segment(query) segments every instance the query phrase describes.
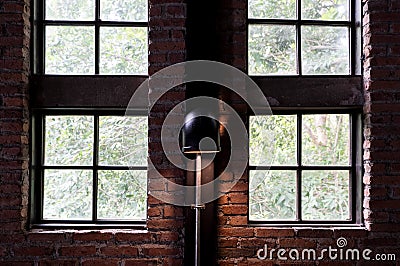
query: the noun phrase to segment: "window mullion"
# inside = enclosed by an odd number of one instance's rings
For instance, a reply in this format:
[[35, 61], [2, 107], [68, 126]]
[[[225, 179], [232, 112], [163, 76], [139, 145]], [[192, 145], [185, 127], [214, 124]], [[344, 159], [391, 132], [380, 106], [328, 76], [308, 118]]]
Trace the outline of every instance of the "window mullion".
[[98, 203], [98, 166], [99, 138], [99, 116], [95, 114], [94, 119], [94, 135], [93, 156], [93, 190], [92, 188], [93, 193], [92, 198], [92, 217], [93, 221], [97, 221], [98, 217], [97, 213]]
[[301, 41], [301, 0], [297, 0], [297, 14], [296, 33], [296, 42], [297, 42], [296, 46], [297, 52], [296, 50], [297, 64], [297, 69], [298, 75], [302, 75], [302, 60]]
[[296, 174], [296, 217], [297, 221], [302, 221], [302, 197], [301, 193], [302, 183], [302, 171], [300, 167], [302, 166], [302, 115], [298, 113], [297, 118], [297, 163], [299, 168], [297, 169]]
[[38, 195], [35, 195], [35, 198], [38, 204], [39, 208], [38, 213], [39, 217], [35, 217], [36, 222], [37, 221], [43, 221], [44, 199], [44, 169], [43, 169], [45, 157], [45, 131], [46, 130], [45, 117], [44, 115], [40, 114], [40, 121], [35, 131], [37, 138], [38, 143], [35, 144], [39, 145], [37, 150], [40, 154], [36, 155], [39, 160], [39, 162], [40, 168], [35, 170], [35, 174], [39, 175], [38, 176], [38, 183], [37, 181], [35, 185], [39, 186], [39, 191]]
[[350, 74], [355, 76], [356, 72], [356, 46], [357, 48], [356, 42], [357, 44], [356, 35], [356, 29], [355, 25], [356, 21], [355, 2], [356, 1], [349, 1], [349, 9], [350, 13], [351, 25], [349, 29], [349, 47], [350, 57], [349, 55], [350, 61]]
[[357, 178], [357, 149], [359, 149], [358, 144], [357, 130], [358, 126], [358, 115], [354, 114], [350, 114], [350, 125], [349, 127], [351, 131], [350, 134], [351, 138], [350, 139], [350, 159], [351, 169], [349, 173], [349, 198], [351, 221], [356, 222], [357, 216], [357, 203], [358, 199], [357, 192], [358, 194], [357, 187], [358, 189]]
[[99, 74], [99, 68], [100, 48], [100, 0], [96, 0], [95, 5], [95, 74]]

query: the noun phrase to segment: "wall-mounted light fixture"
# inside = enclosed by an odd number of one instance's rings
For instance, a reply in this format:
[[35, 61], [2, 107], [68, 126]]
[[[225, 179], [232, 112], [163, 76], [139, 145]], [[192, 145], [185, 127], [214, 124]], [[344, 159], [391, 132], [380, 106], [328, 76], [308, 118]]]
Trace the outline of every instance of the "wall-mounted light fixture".
[[202, 153], [216, 153], [220, 151], [219, 122], [211, 117], [200, 115], [205, 113], [200, 110], [193, 110], [186, 115], [184, 125], [182, 129], [182, 151], [187, 154], [195, 154], [196, 156], [195, 164], [196, 180], [196, 187], [195, 204], [191, 206], [195, 211], [195, 266], [200, 266], [200, 210], [206, 206], [201, 201], [201, 186], [202, 172], [201, 157]]

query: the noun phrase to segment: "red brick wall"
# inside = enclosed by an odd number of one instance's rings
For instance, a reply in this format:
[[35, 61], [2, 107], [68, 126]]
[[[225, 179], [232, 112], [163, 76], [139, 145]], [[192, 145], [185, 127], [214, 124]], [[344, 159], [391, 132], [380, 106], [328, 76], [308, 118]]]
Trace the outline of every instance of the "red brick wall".
[[[61, 231], [27, 231], [25, 226], [27, 219], [29, 169], [29, 126], [28, 99], [29, 55], [29, 4], [21, 0], [5, 0], [0, 3], [0, 217], [0, 264], [5, 265], [65, 265], [150, 265], [181, 265], [183, 256], [184, 215], [183, 208], [165, 204], [152, 197], [147, 200], [149, 205], [147, 231], [118, 230], [84, 231], [65, 230]], [[255, 259], [255, 252], [266, 243], [272, 248], [321, 248], [333, 245], [338, 237], [346, 237], [349, 242], [348, 247], [370, 248], [377, 252], [396, 253], [400, 259], [400, 133], [400, 74], [400, 2], [396, 0], [364, 0], [363, 40], [364, 44], [365, 129], [364, 156], [365, 167], [364, 216], [366, 229], [303, 229], [251, 227], [247, 223], [247, 178], [243, 178], [231, 192], [218, 200], [218, 263], [224, 265], [268, 264]], [[150, 0], [150, 74], [168, 65], [185, 60], [185, 2], [177, 0], [160, 1]], [[246, 0], [222, 0], [218, 27], [220, 43], [220, 60], [241, 69], [246, 69]], [[184, 173], [166, 163], [159, 142], [161, 124], [170, 107], [184, 99], [184, 88], [178, 88], [160, 100], [150, 114], [149, 142], [150, 158], [165, 177], [183, 183]], [[245, 115], [243, 106], [232, 95], [222, 95], [240, 111]], [[150, 170], [149, 179], [154, 177]]]
[[[29, 1], [18, 0], [6, 1], [0, 2], [0, 169], [0, 265], [178, 265], [182, 264], [183, 252], [183, 209], [162, 203], [150, 196], [148, 200], [148, 213], [147, 230], [26, 230], [29, 182], [29, 120], [28, 91], [30, 70], [29, 63], [30, 24], [29, 19], [30, 12]], [[150, 32], [149, 72], [153, 73], [164, 67], [185, 60], [185, 4], [181, 1], [169, 0], [171, 1], [150, 1]], [[166, 104], [171, 106], [173, 101], [161, 99], [150, 114], [150, 148], [156, 142], [162, 120], [168, 110]], [[168, 178], [183, 179], [183, 172], [171, 170], [169, 165], [162, 172]], [[148, 155], [155, 163], [164, 155], [156, 148]], [[184, 99], [184, 92], [178, 90], [172, 94], [175, 102]]]
[[[400, 114], [400, 2], [396, 0], [363, 0], [364, 82], [365, 95], [364, 120], [364, 173], [363, 182], [365, 187], [363, 202], [364, 207], [363, 220], [365, 227], [359, 229], [275, 228], [249, 226], [247, 221], [248, 207], [247, 175], [243, 177], [232, 191], [218, 200], [218, 256], [220, 265], [290, 265], [296, 262], [290, 261], [269, 260], [261, 261], [256, 258], [256, 251], [266, 244], [269, 249], [312, 248], [318, 251], [329, 246], [336, 247], [336, 240], [344, 236], [348, 242], [346, 248], [372, 249], [374, 253], [387, 253], [396, 254], [396, 258], [400, 261]], [[235, 42], [239, 39], [242, 44], [246, 37], [238, 25], [233, 33], [229, 31], [223, 43], [228, 54], [224, 54], [223, 61], [245, 70], [245, 63], [239, 59], [244, 58], [243, 51]], [[241, 25], [246, 1], [225, 0], [228, 6], [236, 6], [233, 10], [225, 9], [225, 17], [230, 18], [230, 22], [236, 22]], [[323, 261], [318, 265], [353, 265], [358, 262]], [[301, 265], [313, 265], [317, 262], [297, 262]], [[386, 262], [386, 266], [394, 263]], [[230, 23], [229, 28], [236, 24]], [[365, 264], [366, 260], [358, 263]]]

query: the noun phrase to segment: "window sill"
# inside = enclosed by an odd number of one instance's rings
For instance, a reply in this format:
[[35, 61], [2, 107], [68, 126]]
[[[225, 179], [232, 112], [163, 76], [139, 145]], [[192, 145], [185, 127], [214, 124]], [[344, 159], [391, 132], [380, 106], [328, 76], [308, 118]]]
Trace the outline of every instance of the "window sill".
[[101, 231], [111, 229], [129, 229], [141, 231], [146, 231], [146, 225], [145, 223], [137, 224], [66, 224], [56, 223], [53, 223], [49, 224], [32, 224], [30, 227], [31, 230], [66, 230], [90, 230]]
[[43, 228], [39, 229], [32, 229], [26, 233], [28, 241], [37, 241], [41, 242], [46, 241], [61, 242], [80, 241], [84, 242], [99, 241], [112, 242], [116, 241], [121, 242], [129, 242], [136, 241], [147, 242], [154, 238], [154, 235], [145, 229], [141, 229], [137, 228], [133, 229], [105, 229], [87, 228], [83, 230], [75, 228], [64, 229], [56, 228]]
[[275, 223], [277, 224], [263, 223], [251, 223], [250, 221], [249, 226], [254, 227], [260, 227], [268, 229], [281, 229], [279, 228], [286, 229], [291, 228], [295, 230], [310, 229], [316, 230], [320, 229], [325, 230], [329, 229], [334, 230], [338, 229], [343, 230], [355, 230], [353, 229], [360, 230], [367, 230], [365, 226], [362, 224], [333, 224], [335, 223], [329, 224], [281, 224]]

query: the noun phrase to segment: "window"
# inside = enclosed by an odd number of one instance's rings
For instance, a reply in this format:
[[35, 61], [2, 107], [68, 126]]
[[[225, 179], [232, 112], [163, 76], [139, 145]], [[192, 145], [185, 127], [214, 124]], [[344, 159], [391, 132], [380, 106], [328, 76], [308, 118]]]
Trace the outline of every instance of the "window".
[[33, 47], [33, 74], [31, 78], [32, 136], [32, 145], [30, 225], [34, 227], [60, 227], [75, 228], [93, 226], [104, 227], [141, 225], [145, 224], [147, 205], [147, 102], [142, 102], [143, 110], [138, 110], [131, 116], [124, 116], [124, 111], [137, 87], [146, 79], [148, 71], [148, 7], [147, 0], [121, 0], [117, 1], [105, 0], [38, 0], [33, 2], [33, 29], [32, 33]]
[[248, 0], [248, 71], [250, 75], [353, 75], [357, 72], [356, 67], [356, 53], [354, 49], [357, 41], [355, 17], [356, 1], [342, 0]]
[[[361, 1], [337, 0], [248, 0], [248, 49], [247, 53], [248, 72], [269, 100], [273, 115], [269, 116], [249, 116], [249, 142], [249, 222], [259, 224], [294, 225], [321, 225], [360, 224], [361, 210], [361, 173], [360, 116], [363, 104], [360, 56], [361, 52]], [[261, 110], [266, 106], [257, 106]]]
[[[35, 193], [39, 203], [35, 208], [36, 223], [43, 223], [98, 224], [104, 223], [143, 222], [146, 216], [147, 174], [147, 116], [127, 116], [78, 114], [44, 114], [41, 121], [37, 121], [36, 134], [43, 135], [42, 143], [38, 143], [37, 147], [43, 147], [38, 153], [42, 155], [36, 169], [37, 177], [37, 189]], [[44, 132], [39, 132], [42, 127]]]
[[119, 1], [103, 0], [73, 0], [69, 1], [55, 0], [43, 0], [44, 9], [37, 8], [36, 18], [39, 25], [36, 30], [37, 47], [43, 47], [37, 50], [38, 56], [35, 72], [49, 74], [122, 74], [147, 75], [147, 23], [148, 17], [146, 0], [136, 0], [132, 1], [124, 0]]
[[356, 155], [352, 151], [357, 149], [357, 137], [353, 134], [357, 131], [358, 115], [342, 113], [311, 113], [300, 112], [288, 114], [275, 114], [271, 116], [251, 116], [249, 126], [250, 138], [249, 153], [250, 157], [249, 190], [249, 220], [253, 222], [288, 224], [293, 223], [311, 224], [316, 223], [354, 223], [356, 219], [356, 192], [357, 182]]

